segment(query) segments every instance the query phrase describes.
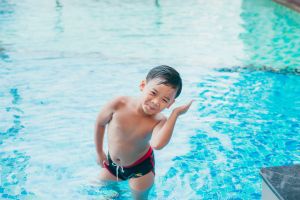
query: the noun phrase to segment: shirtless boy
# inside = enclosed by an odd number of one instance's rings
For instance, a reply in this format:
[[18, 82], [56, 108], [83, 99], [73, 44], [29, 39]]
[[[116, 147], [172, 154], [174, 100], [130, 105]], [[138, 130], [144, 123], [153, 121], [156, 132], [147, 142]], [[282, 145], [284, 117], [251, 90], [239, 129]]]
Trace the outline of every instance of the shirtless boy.
[[[169, 108], [174, 102], [181, 92], [182, 86], [182, 82], [179, 73], [174, 69], [168, 66], [163, 65], [154, 68], [150, 70], [145, 80], [141, 81], [140, 85], [141, 95], [137, 98], [126, 96], [118, 97], [107, 103], [102, 109], [97, 118], [95, 129], [95, 140], [98, 162], [102, 168], [100, 172], [100, 180], [105, 181], [115, 181], [128, 180], [134, 199], [147, 199], [148, 193], [154, 182], [155, 173], [154, 166], [154, 157], [153, 150], [159, 150], [166, 146], [170, 140], [177, 118], [188, 110], [192, 102], [174, 109], [168, 119], [161, 113], [165, 108]], [[108, 149], [107, 155], [103, 149], [103, 141], [105, 129], [107, 129]]]

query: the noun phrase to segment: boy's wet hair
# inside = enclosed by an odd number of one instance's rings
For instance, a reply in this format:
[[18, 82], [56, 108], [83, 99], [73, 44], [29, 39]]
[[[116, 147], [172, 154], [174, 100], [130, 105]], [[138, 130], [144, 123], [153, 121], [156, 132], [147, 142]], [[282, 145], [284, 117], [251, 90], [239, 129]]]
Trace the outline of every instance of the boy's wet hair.
[[175, 89], [177, 89], [176, 93], [175, 98], [179, 96], [181, 92], [182, 88], [182, 81], [179, 73], [173, 68], [169, 66], [165, 65], [161, 65], [151, 69], [148, 73], [146, 77], [146, 81], [148, 82], [151, 80], [155, 79], [159, 79], [163, 80], [158, 84], [162, 84], [170, 86]]

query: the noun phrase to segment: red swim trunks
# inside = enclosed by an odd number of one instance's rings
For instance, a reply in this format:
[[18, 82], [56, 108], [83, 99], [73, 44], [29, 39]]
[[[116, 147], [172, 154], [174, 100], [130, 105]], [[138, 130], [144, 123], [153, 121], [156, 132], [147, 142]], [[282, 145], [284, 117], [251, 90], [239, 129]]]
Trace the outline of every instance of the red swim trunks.
[[108, 162], [110, 163], [104, 163], [105, 168], [109, 170], [114, 176], [123, 180], [127, 180], [131, 178], [137, 178], [142, 176], [150, 172], [151, 170], [155, 175], [155, 171], [154, 166], [155, 166], [154, 155], [152, 148], [150, 147], [148, 151], [144, 156], [139, 159], [134, 163], [132, 165], [123, 167], [119, 166], [118, 166], [112, 161], [110, 156], [108, 152]]

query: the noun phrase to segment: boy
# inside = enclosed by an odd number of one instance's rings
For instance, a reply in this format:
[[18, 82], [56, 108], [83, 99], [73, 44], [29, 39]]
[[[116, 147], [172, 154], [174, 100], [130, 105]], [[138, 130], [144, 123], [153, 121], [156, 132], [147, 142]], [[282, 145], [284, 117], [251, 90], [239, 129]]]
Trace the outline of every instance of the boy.
[[[98, 158], [98, 162], [102, 168], [100, 172], [100, 180], [105, 181], [111, 181], [128, 180], [134, 199], [147, 199], [148, 193], [154, 182], [155, 171], [154, 170], [154, 155], [152, 149], [159, 150], [166, 146], [171, 138], [177, 117], [187, 111], [192, 103], [175, 108], [168, 119], [161, 113], [165, 108], [169, 108], [174, 102], [181, 92], [182, 86], [182, 82], [179, 73], [174, 69], [168, 66], [163, 65], [151, 69], [146, 78], [140, 84], [141, 96], [137, 98], [122, 96], [113, 100], [103, 107], [97, 118], [95, 129], [95, 141]], [[107, 127], [108, 143], [108, 154], [106, 155], [103, 149], [103, 141], [105, 129]]]

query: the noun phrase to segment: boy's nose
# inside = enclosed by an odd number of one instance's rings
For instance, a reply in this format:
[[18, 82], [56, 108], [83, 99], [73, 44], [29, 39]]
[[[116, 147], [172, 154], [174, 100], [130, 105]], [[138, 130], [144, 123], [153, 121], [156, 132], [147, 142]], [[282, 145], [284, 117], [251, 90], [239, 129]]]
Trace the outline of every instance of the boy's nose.
[[159, 104], [159, 99], [158, 98], [154, 98], [153, 100], [152, 98], [152, 103], [156, 106], [160, 105]]

